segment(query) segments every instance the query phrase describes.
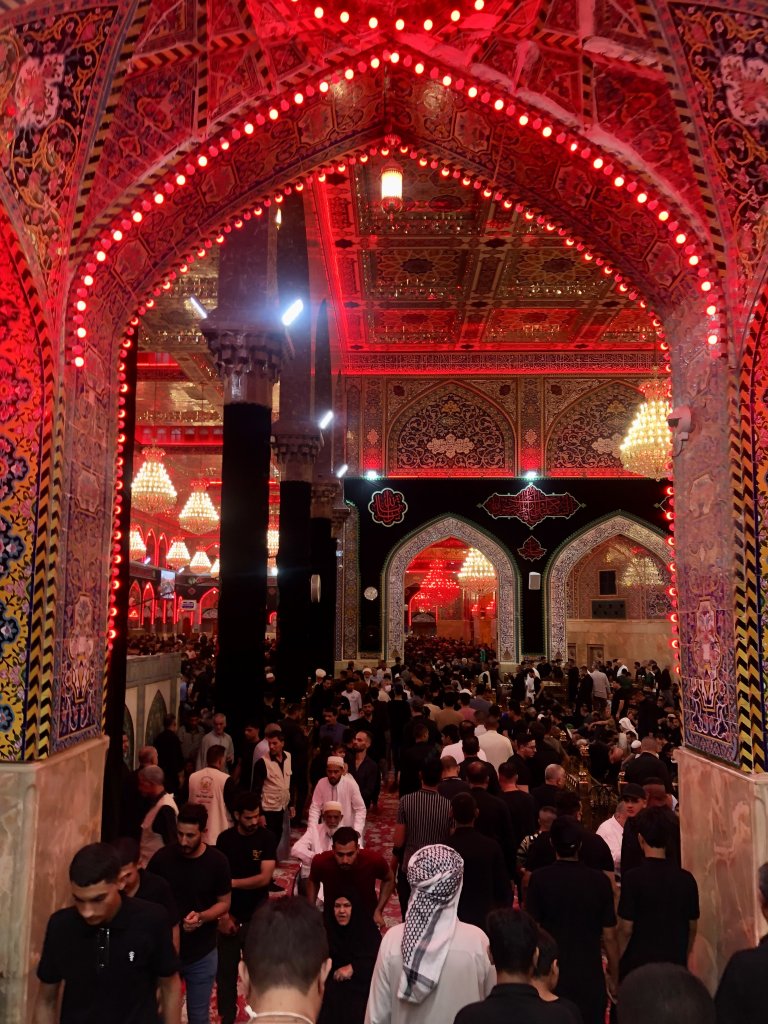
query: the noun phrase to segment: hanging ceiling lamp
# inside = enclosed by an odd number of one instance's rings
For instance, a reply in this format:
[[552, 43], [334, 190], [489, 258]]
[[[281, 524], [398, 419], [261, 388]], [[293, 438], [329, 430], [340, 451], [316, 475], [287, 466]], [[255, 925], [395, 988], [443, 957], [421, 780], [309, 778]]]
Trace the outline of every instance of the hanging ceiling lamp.
[[444, 604], [453, 601], [460, 595], [461, 589], [457, 583], [454, 575], [445, 569], [445, 563], [441, 560], [435, 560], [419, 586], [420, 604], [424, 601], [434, 604]]
[[210, 559], [206, 552], [203, 548], [199, 548], [189, 563], [189, 569], [199, 574], [209, 574], [212, 567]]
[[401, 168], [396, 162], [388, 162], [381, 170], [381, 197], [380, 204], [383, 212], [391, 218], [403, 209], [403, 173]]
[[220, 564], [218, 556], [214, 561], [210, 569], [210, 576], [218, 578], [220, 571]]
[[275, 526], [271, 522], [267, 532], [267, 540], [268, 558], [274, 558], [277, 554], [279, 546], [279, 531], [276, 524]]
[[655, 377], [639, 386], [646, 399], [638, 410], [620, 447], [621, 461], [625, 469], [635, 474], [657, 480], [669, 477], [672, 450], [671, 433], [667, 419], [670, 411], [667, 382]]
[[622, 586], [633, 588], [647, 588], [661, 586], [664, 582], [662, 574], [654, 559], [648, 556], [644, 556], [629, 562], [623, 571], [620, 580]]
[[165, 453], [160, 447], [150, 446], [144, 450], [144, 462], [133, 480], [131, 487], [131, 496], [133, 505], [140, 510], [149, 513], [164, 513], [170, 511], [176, 503], [177, 493], [162, 461]]
[[458, 581], [464, 588], [481, 592], [492, 587], [495, 583], [496, 575], [492, 565], [485, 555], [476, 548], [470, 548], [457, 575]]
[[129, 540], [129, 556], [132, 561], [144, 561], [147, 552], [146, 545], [139, 530], [135, 527], [130, 529]]
[[177, 572], [190, 563], [190, 555], [185, 542], [182, 538], [174, 538], [166, 555], [166, 563]]
[[207, 533], [217, 528], [219, 524], [219, 516], [207, 492], [207, 481], [202, 479], [192, 480], [190, 496], [179, 515], [179, 523], [184, 530], [197, 535]]

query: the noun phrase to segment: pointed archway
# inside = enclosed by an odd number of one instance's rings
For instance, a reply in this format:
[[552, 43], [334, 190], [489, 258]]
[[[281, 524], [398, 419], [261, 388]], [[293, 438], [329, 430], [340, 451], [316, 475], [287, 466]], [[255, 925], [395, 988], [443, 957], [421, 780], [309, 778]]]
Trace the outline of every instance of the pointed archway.
[[481, 551], [491, 563], [496, 573], [498, 588], [497, 634], [495, 641], [498, 660], [503, 663], [518, 661], [519, 637], [518, 617], [520, 578], [519, 570], [510, 556], [500, 543], [480, 528], [458, 517], [447, 515], [429, 522], [395, 546], [386, 560], [383, 571], [383, 615], [384, 658], [390, 659], [403, 654], [405, 641], [404, 619], [405, 615], [404, 586], [406, 570], [414, 558], [424, 549], [449, 537], [455, 538]]
[[559, 654], [564, 657], [567, 650], [567, 583], [570, 573], [582, 558], [604, 542], [618, 536], [624, 536], [642, 545], [666, 564], [669, 559], [669, 548], [662, 533], [626, 514], [620, 513], [596, 522], [571, 538], [555, 552], [545, 571], [545, 580], [548, 656], [553, 657]]

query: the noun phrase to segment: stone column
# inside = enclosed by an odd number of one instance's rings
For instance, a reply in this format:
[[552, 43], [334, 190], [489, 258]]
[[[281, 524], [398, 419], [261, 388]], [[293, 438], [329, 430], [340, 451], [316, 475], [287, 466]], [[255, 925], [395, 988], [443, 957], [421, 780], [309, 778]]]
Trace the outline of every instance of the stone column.
[[200, 325], [225, 385], [224, 399], [218, 628], [219, 650], [216, 671], [216, 705], [227, 715], [230, 733], [238, 734], [246, 717], [260, 706], [263, 689], [263, 640], [266, 622], [267, 588], [267, 540], [272, 420], [272, 390], [285, 361], [292, 355], [292, 347], [279, 320], [274, 268], [274, 223], [252, 221], [236, 234], [232, 234], [222, 251], [219, 276], [219, 306]]
[[280, 537], [277, 561], [278, 577], [277, 652], [276, 663], [278, 684], [282, 694], [291, 700], [299, 700], [306, 691], [308, 677], [315, 667], [313, 660], [316, 656], [308, 635], [310, 616], [310, 580], [312, 572], [312, 556], [310, 524], [313, 466], [322, 442], [319, 430], [307, 421], [279, 421], [274, 427], [274, 451], [281, 474], [280, 497]]
[[337, 481], [322, 479], [314, 482], [312, 486], [311, 524], [312, 572], [319, 577], [320, 591], [311, 607], [310, 632], [312, 649], [316, 654], [317, 666], [332, 674], [334, 668], [336, 599], [337, 591], [337, 541], [333, 534], [334, 504], [341, 490]]

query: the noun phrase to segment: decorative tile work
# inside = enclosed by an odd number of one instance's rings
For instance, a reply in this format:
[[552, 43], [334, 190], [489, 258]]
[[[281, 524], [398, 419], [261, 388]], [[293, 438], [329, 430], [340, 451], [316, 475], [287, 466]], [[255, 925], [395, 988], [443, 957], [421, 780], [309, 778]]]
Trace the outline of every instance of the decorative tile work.
[[636, 541], [666, 563], [668, 556], [668, 548], [663, 537], [650, 527], [621, 514], [603, 520], [582, 531], [557, 550], [546, 567], [544, 583], [547, 596], [548, 620], [548, 656], [553, 657], [558, 653], [564, 657], [567, 650], [568, 582], [575, 566], [596, 547], [614, 537], [622, 536]]
[[342, 549], [343, 553], [343, 587], [339, 590], [343, 603], [342, 638], [342, 658], [347, 659], [356, 659], [359, 649], [358, 627], [359, 621], [360, 584], [358, 559], [359, 539], [359, 513], [357, 507], [348, 501], [349, 515], [344, 524]]
[[448, 537], [455, 538], [481, 551], [491, 562], [496, 573], [498, 589], [497, 599], [498, 605], [496, 649], [500, 661], [509, 662], [518, 660], [518, 598], [520, 583], [519, 570], [504, 548], [496, 541], [464, 520], [451, 516], [445, 516], [434, 521], [400, 542], [392, 551], [386, 560], [383, 574], [385, 591], [383, 633], [386, 640], [385, 658], [390, 659], [403, 654], [405, 638], [403, 624], [405, 620], [404, 581], [408, 565], [423, 549]]
[[517, 549], [518, 554], [527, 561], [538, 561], [547, 554], [547, 550], [540, 544], [536, 538], [531, 535], [526, 540], [522, 546]]
[[587, 469], [607, 469], [619, 476], [625, 473], [619, 458], [619, 447], [642, 396], [634, 389], [619, 382], [611, 382], [591, 392], [562, 410], [549, 431], [546, 448], [546, 464], [549, 472], [568, 471]]

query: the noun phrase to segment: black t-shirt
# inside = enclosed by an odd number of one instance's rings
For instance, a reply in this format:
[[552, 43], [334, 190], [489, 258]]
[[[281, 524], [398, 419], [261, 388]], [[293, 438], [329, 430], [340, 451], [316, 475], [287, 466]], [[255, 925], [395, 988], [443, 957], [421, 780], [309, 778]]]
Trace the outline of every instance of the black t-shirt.
[[699, 919], [699, 900], [697, 883], [691, 873], [664, 859], [644, 858], [643, 864], [624, 875], [618, 909], [618, 916], [633, 923], [633, 932], [620, 962], [620, 977], [624, 977], [632, 970], [647, 963], [666, 962], [686, 966], [689, 934], [689, 921]]
[[74, 907], [58, 910], [49, 919], [37, 974], [41, 982], [49, 984], [65, 983], [60, 1021], [64, 1024], [157, 1024], [156, 988], [158, 979], [172, 976], [180, 969], [165, 911], [147, 901], [123, 897], [121, 908], [109, 924], [102, 927], [87, 925]]
[[[261, 873], [263, 861], [277, 861], [277, 840], [274, 834], [261, 826], [251, 835], [242, 835], [235, 826], [219, 834], [216, 847], [226, 856], [233, 879], [247, 878]], [[240, 924], [249, 921], [256, 910], [268, 897], [269, 888], [266, 886], [258, 889], [232, 889], [231, 909], [230, 913]]]
[[524, 837], [531, 834], [536, 830], [537, 815], [534, 798], [528, 793], [518, 790], [514, 790], [501, 793], [500, 797], [506, 805], [510, 813], [514, 842], [514, 849], [516, 853]]
[[180, 920], [179, 912], [170, 886], [166, 880], [158, 875], [143, 869], [139, 871], [140, 885], [133, 898], [145, 900], [163, 907], [167, 913], [169, 922], [172, 927], [178, 924]]
[[530, 759], [525, 758], [518, 754], [514, 754], [509, 758], [507, 763], [513, 764], [518, 769], [517, 786], [531, 786], [531, 780]]
[[559, 1000], [550, 1002], [541, 999], [533, 985], [510, 983], [496, 984], [484, 1001], [470, 1004], [461, 1009], [455, 1019], [455, 1024], [538, 1024], [573, 1024], [574, 1020], [573, 1014]]
[[[613, 874], [615, 867], [612, 854], [605, 840], [580, 826], [581, 838], [581, 846], [579, 852], [579, 861], [588, 867]], [[549, 831], [540, 834], [530, 845], [526, 862], [526, 869], [532, 871], [553, 864], [556, 858]]]
[[[199, 857], [189, 857], [182, 854], [179, 845], [163, 847], [151, 859], [148, 866], [150, 871], [165, 878], [172, 890], [182, 920], [191, 912], [201, 912], [208, 909], [231, 890], [231, 875], [227, 859], [221, 851], [207, 845]], [[216, 947], [217, 924], [215, 920], [203, 924], [193, 931], [187, 932], [182, 928], [180, 934], [180, 951], [182, 963], [186, 965], [200, 960]]]

